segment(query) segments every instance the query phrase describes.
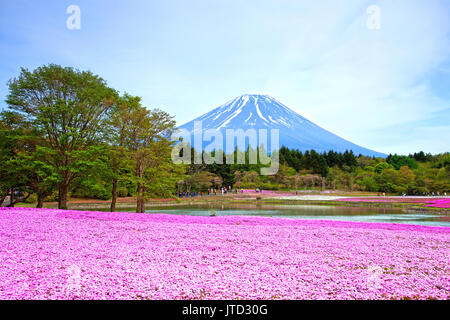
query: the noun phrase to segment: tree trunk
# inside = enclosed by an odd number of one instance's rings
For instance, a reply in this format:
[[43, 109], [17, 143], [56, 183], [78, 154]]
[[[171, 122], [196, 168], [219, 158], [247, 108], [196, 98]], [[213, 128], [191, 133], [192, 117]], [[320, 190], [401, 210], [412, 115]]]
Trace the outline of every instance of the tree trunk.
[[6, 199], [7, 195], [7, 192], [6, 195], [1, 196], [0, 199], [0, 206], [2, 206], [5, 199]]
[[137, 194], [137, 203], [136, 212], [139, 213], [143, 213], [145, 212], [144, 193], [144, 189], [142, 184], [140, 183], [138, 183]]
[[145, 209], [144, 196], [144, 187], [142, 181], [141, 183], [144, 173], [144, 172], [142, 164], [138, 161], [136, 168], [136, 175], [138, 179], [137, 188], [137, 201], [136, 212], [139, 213], [144, 213]]
[[43, 203], [46, 196], [45, 194], [38, 193], [37, 202], [36, 208], [41, 208], [43, 207]]
[[59, 188], [58, 205], [58, 209], [64, 209], [64, 210], [68, 209], [67, 202], [67, 198], [69, 186], [69, 184], [67, 181], [63, 181], [60, 186]]
[[14, 207], [15, 203], [15, 201], [14, 188], [12, 188], [11, 191], [10, 199], [10, 203], [9, 207]]
[[117, 197], [117, 193], [118, 179], [113, 179], [112, 196], [110, 211], [113, 212], [115, 211], [116, 207]]

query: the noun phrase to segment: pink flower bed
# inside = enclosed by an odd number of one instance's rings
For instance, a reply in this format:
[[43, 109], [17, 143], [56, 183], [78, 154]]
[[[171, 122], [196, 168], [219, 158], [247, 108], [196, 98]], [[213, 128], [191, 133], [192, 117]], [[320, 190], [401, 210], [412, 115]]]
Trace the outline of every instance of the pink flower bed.
[[367, 198], [360, 197], [356, 198], [346, 198], [338, 199], [335, 201], [356, 202], [369, 202], [373, 203], [377, 202], [400, 203], [419, 203], [428, 204], [424, 206], [430, 207], [445, 208], [450, 208], [450, 198], [424, 198], [394, 197], [373, 197]]
[[447, 198], [443, 199], [439, 199], [433, 200], [432, 204], [427, 205], [425, 205], [429, 207], [446, 208], [450, 208], [450, 198]]
[[449, 254], [450, 229], [445, 227], [432, 227], [409, 225], [290, 219], [259, 217], [209, 217], [148, 214], [89, 212], [18, 208], [14, 209], [0, 209], [0, 299], [403, 299], [450, 299]]
[[260, 194], [267, 195], [278, 196], [293, 195], [293, 193], [279, 192], [278, 192], [271, 190], [264, 190], [257, 192], [256, 193], [255, 189], [242, 189], [244, 190], [239, 190], [238, 193], [250, 194], [255, 195], [262, 195]]

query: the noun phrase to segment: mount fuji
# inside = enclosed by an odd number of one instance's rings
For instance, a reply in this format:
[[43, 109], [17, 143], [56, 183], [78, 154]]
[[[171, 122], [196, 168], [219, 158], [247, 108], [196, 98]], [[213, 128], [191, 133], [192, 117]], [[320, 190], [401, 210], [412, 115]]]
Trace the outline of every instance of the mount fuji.
[[[254, 129], [258, 132], [259, 129], [279, 129], [279, 147], [283, 146], [293, 149], [304, 151], [313, 149], [318, 152], [326, 152], [330, 150], [338, 152], [343, 152], [347, 150], [352, 150], [356, 155], [360, 154], [368, 156], [383, 157], [387, 155], [357, 145], [338, 136], [320, 127], [297, 113], [275, 99], [267, 95], [251, 95], [247, 94], [238, 97], [187, 123], [177, 128], [186, 130], [192, 134], [194, 131], [194, 122], [201, 121], [203, 131], [210, 129], [219, 131], [225, 138], [227, 129], [241, 129], [245, 131], [249, 129]], [[202, 143], [203, 150], [209, 143]], [[270, 133], [268, 133], [268, 139], [270, 139]], [[228, 152], [233, 150], [224, 150]]]

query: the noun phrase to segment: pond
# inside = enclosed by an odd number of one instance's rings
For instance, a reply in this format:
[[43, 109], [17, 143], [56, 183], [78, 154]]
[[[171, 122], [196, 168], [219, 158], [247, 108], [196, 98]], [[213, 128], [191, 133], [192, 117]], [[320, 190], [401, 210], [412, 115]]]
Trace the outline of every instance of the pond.
[[210, 216], [213, 209], [217, 216], [239, 215], [240, 216], [260, 216], [279, 217], [297, 219], [316, 219], [339, 220], [366, 222], [401, 223], [434, 226], [443, 226], [450, 227], [450, 215], [428, 211], [419, 212], [417, 211], [408, 211], [398, 208], [356, 207], [333, 206], [315, 205], [263, 205], [241, 204], [214, 204], [210, 204], [174, 205], [151, 206], [146, 212], [151, 213], [158, 213], [182, 215], [187, 215]]

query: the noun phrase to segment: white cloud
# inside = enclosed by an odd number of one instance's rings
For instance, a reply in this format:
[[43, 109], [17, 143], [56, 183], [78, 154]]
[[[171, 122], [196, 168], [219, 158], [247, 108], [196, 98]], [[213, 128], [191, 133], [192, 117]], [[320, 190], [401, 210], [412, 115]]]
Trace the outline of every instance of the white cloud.
[[[286, 97], [285, 103], [291, 106], [300, 113], [330, 130], [354, 142], [382, 151], [387, 151], [387, 144], [396, 141], [396, 126], [425, 119], [437, 111], [447, 108], [449, 103], [436, 97], [426, 78], [447, 59], [450, 51], [448, 13], [443, 2], [403, 1], [381, 1], [377, 3], [381, 9], [381, 30], [368, 30], [365, 23], [367, 18], [364, 8], [350, 21], [354, 8], [341, 8], [332, 19], [317, 19], [317, 15], [300, 17], [303, 23], [315, 27], [298, 30], [298, 37], [292, 39], [272, 76], [268, 85], [269, 90], [277, 93], [277, 97]], [[370, 136], [382, 127], [392, 132], [374, 144]], [[402, 150], [413, 147], [414, 141], [410, 142], [407, 147], [401, 148], [401, 142], [397, 141], [397, 146]], [[434, 134], [441, 129], [445, 133], [445, 127], [433, 129]], [[339, 32], [330, 32], [334, 27]]]
[[[108, 83], [119, 90], [142, 96], [145, 106], [160, 106], [173, 115], [180, 124], [186, 122], [239, 95], [246, 93], [267, 93], [319, 125], [357, 144], [383, 152], [413, 152], [425, 146], [438, 151], [449, 151], [449, 144], [433, 138], [448, 133], [435, 114], [443, 110], [448, 115], [450, 94], [440, 78], [448, 79], [450, 44], [450, 5], [448, 0], [367, 0], [326, 0], [304, 1], [282, 0], [198, 0], [136, 1], [133, 5], [123, 2], [110, 3], [105, 1], [80, 1], [83, 28], [78, 33], [65, 29], [66, 6], [45, 0], [31, 10], [24, 10], [25, 3], [10, 2], [1, 24], [8, 36], [2, 45], [0, 68], [3, 81], [17, 75], [19, 66], [35, 67], [44, 63], [53, 62], [91, 70], [105, 78]], [[366, 8], [375, 4], [381, 8], [381, 30], [369, 30], [366, 24]], [[403, 130], [408, 130], [410, 138], [406, 139]], [[0, 92], [7, 92], [4, 85]]]

